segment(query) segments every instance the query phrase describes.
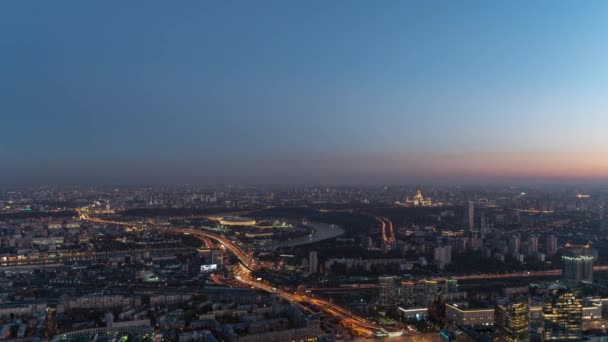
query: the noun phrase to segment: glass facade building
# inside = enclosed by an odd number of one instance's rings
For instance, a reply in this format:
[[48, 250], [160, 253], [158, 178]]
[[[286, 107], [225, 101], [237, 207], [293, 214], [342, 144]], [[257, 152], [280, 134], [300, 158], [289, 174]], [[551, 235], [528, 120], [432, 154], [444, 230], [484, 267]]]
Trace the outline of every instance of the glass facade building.
[[530, 306], [527, 298], [521, 298], [521, 299], [509, 301], [496, 306], [495, 311], [495, 327], [494, 342], [525, 342], [529, 341], [530, 331]]
[[576, 293], [568, 291], [566, 287], [555, 285], [549, 288], [549, 294], [543, 303], [541, 316], [542, 322], [542, 341], [578, 341], [582, 340], [582, 327], [583, 309], [582, 300]]

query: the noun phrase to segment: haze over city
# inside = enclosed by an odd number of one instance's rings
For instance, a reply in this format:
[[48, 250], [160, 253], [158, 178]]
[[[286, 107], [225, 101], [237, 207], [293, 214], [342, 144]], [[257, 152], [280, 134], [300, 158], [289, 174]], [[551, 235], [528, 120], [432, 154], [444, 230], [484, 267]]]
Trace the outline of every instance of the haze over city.
[[24, 342], [552, 342], [600, 342], [608, 340], [608, 48], [608, 1], [489, 0], [224, 0], [141, 1], [0, 0], [0, 316], [0, 340]]
[[4, 184], [83, 183], [283, 183], [365, 184], [442, 182], [489, 183], [592, 183], [605, 182], [608, 174], [607, 104], [608, 60], [606, 2], [488, 1], [389, 1], [374, 5], [364, 1], [311, 1], [298, 3], [279, 1], [229, 2], [98, 2], [64, 1], [54, 2], [7, 1], [0, 3], [0, 37], [2, 53], [0, 99], [3, 120], [0, 129], [0, 153]]

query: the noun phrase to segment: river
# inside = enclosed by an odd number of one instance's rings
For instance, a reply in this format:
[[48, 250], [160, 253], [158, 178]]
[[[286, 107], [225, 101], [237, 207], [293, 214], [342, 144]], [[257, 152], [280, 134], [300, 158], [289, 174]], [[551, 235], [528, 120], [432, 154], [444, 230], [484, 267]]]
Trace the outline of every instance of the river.
[[293, 247], [312, 243], [336, 237], [344, 234], [344, 229], [332, 224], [323, 223], [319, 222], [311, 222], [308, 224], [314, 228], [315, 232], [312, 236], [307, 236], [291, 240], [278, 243], [274, 245], [274, 248], [287, 247]]

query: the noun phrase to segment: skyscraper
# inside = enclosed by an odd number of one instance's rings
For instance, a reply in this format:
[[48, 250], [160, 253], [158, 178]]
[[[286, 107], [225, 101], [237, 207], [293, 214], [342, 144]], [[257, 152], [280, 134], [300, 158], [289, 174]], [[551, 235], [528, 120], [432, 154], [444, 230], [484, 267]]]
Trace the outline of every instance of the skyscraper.
[[318, 269], [318, 261], [317, 252], [315, 251], [310, 251], [309, 254], [309, 273], [314, 274], [312, 273], [317, 273]]
[[549, 235], [546, 239], [546, 243], [545, 250], [547, 254], [547, 255], [552, 256], [556, 254], [557, 252], [557, 245], [558, 247], [557, 237], [554, 235]]
[[495, 307], [495, 332], [493, 342], [525, 342], [529, 341], [529, 304], [527, 296], [514, 300], [507, 300]]
[[481, 212], [480, 225], [480, 237], [482, 240], [485, 239], [485, 236], [487, 232], [487, 224], [485, 215], [485, 211], [483, 211]]
[[593, 282], [593, 265], [594, 257], [587, 255], [577, 255], [575, 256], [562, 256], [563, 264], [563, 270], [562, 274], [565, 282], [568, 284], [575, 284], [581, 281]]
[[580, 297], [573, 292], [569, 292], [565, 286], [559, 285], [554, 285], [549, 288], [549, 292], [543, 303], [541, 312], [542, 324], [542, 341], [578, 341], [582, 340], [582, 301]]
[[475, 229], [475, 219], [474, 221], [475, 215], [475, 206], [473, 201], [469, 201], [468, 204], [468, 227], [469, 233], [472, 233]]

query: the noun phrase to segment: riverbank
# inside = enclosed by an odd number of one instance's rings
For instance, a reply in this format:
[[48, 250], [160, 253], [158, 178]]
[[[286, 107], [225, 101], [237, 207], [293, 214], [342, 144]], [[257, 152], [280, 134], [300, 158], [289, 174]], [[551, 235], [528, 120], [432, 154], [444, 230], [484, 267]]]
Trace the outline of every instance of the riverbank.
[[342, 235], [346, 232], [342, 228], [332, 224], [323, 223], [319, 222], [312, 222], [308, 224], [313, 227], [314, 233], [310, 236], [303, 237], [294, 239], [293, 240], [285, 241], [275, 244], [273, 248], [293, 247], [313, 243], [337, 237]]

